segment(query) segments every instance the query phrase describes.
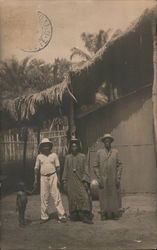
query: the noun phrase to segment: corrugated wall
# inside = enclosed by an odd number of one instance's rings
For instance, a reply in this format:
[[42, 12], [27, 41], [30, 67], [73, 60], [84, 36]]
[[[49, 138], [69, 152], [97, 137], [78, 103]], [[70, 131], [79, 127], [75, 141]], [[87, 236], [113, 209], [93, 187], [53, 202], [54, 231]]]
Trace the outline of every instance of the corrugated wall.
[[155, 157], [153, 139], [152, 107], [151, 92], [151, 86], [115, 102], [92, 113], [78, 120], [79, 134], [84, 147], [84, 151], [90, 150], [90, 160], [91, 168], [95, 156], [96, 150], [102, 146], [102, 144], [99, 140], [103, 133], [108, 132], [112, 133], [115, 139], [113, 146], [119, 150], [120, 155], [124, 168], [122, 178], [122, 191], [130, 193], [135, 192], [155, 192], [157, 189], [157, 169], [155, 161]]

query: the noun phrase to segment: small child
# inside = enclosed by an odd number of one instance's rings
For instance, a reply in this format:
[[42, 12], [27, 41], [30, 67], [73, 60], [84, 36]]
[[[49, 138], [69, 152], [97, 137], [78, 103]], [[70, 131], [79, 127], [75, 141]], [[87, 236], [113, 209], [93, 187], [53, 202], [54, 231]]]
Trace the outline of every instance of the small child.
[[27, 192], [25, 190], [25, 184], [22, 182], [21, 181], [18, 185], [18, 189], [16, 201], [16, 211], [18, 211], [19, 220], [19, 224], [20, 226], [24, 226], [25, 224], [25, 212], [28, 199], [27, 198]]
[[30, 191], [28, 190], [26, 190], [24, 182], [20, 182], [19, 184], [18, 182], [18, 189], [16, 201], [16, 211], [18, 211], [19, 219], [19, 225], [22, 226], [26, 224], [25, 222], [25, 218], [24, 218], [27, 202], [28, 202], [27, 195], [30, 195], [34, 193], [36, 189], [36, 187], [32, 187], [34, 188]]

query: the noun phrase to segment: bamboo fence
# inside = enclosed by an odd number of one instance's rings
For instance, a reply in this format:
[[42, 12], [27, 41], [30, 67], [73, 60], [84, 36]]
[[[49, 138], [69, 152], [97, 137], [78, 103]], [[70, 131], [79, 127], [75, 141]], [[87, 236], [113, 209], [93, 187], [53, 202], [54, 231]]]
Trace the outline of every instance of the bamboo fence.
[[[19, 161], [23, 160], [24, 141], [23, 140], [21, 136], [21, 131], [17, 130], [9, 130], [6, 132], [0, 135], [0, 156], [1, 162], [10, 161]], [[40, 133], [40, 140], [41, 140], [45, 137], [50, 139], [53, 143], [54, 147], [53, 146], [53, 151], [57, 153], [59, 155], [63, 156], [66, 154], [67, 150], [67, 143], [66, 130], [62, 129], [64, 130], [42, 131]], [[35, 159], [38, 153], [38, 151], [37, 132], [32, 130], [33, 129], [28, 129], [28, 136], [27, 145], [26, 156], [26, 160], [31, 160]]]

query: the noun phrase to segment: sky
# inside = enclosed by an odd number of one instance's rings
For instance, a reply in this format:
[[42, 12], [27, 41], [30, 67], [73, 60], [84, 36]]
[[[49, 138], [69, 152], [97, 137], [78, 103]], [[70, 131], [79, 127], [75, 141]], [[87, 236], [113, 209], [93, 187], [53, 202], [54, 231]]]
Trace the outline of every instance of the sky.
[[[157, 4], [155, 0], [110, 0], [56, 0], [11, 0], [0, 0], [0, 56], [1, 60], [5, 60], [14, 56], [20, 60], [28, 56], [32, 58], [44, 59], [47, 62], [53, 62], [55, 58], [65, 58], [69, 59], [70, 55], [70, 51], [72, 47], [77, 47], [86, 51], [86, 50], [80, 36], [82, 32], [96, 33], [101, 29], [106, 30], [110, 28], [113, 30], [120, 29], [124, 31], [133, 21], [139, 17], [146, 8], [151, 8]], [[39, 46], [39, 41], [38, 39], [43, 27], [39, 21], [39, 17], [36, 11], [40, 11], [46, 15], [51, 21], [53, 29], [51, 40], [47, 47], [40, 51], [31, 53], [22, 51], [22, 49], [32, 49]]]

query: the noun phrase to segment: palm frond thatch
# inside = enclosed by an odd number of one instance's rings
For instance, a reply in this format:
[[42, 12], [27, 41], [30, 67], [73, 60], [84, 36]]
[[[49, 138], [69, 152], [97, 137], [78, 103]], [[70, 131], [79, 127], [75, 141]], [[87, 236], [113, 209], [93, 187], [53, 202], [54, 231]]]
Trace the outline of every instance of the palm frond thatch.
[[45, 104], [52, 105], [57, 108], [58, 107], [62, 104], [63, 96], [65, 92], [67, 89], [67, 81], [63, 81], [62, 83], [54, 86], [42, 91], [41, 92], [26, 96], [21, 96], [13, 100], [4, 100], [2, 103], [1, 110], [3, 110], [3, 112], [9, 112], [13, 120], [18, 121], [23, 121], [31, 119], [36, 113], [40, 106], [41, 107], [45, 105]]
[[[74, 77], [78, 75], [84, 74], [84, 72], [89, 71], [89, 68], [92, 68], [97, 62], [102, 60], [112, 49], [110, 49], [114, 46], [115, 48], [119, 43], [123, 44], [123, 41], [129, 39], [131, 34], [133, 34], [136, 36], [140, 29], [140, 28], [144, 30], [145, 28], [144, 26], [146, 22], [148, 27], [148, 23], [151, 23], [153, 13], [154, 9], [157, 11], [157, 9], [156, 7], [151, 9], [146, 9], [142, 14], [142, 15], [132, 22], [128, 28], [123, 32], [119, 32], [112, 37], [111, 38], [102, 48], [98, 50], [98, 51], [91, 59], [87, 61], [83, 64], [78, 65], [74, 70], [71, 70], [71, 74], [75, 76]], [[151, 25], [150, 28], [151, 30]]]
[[[152, 60], [152, 23], [153, 13], [154, 9], [157, 13], [157, 7], [150, 9], [146, 9], [141, 16], [137, 19], [123, 32], [119, 32], [100, 49], [91, 59], [87, 61], [75, 68], [71, 68], [70, 72], [71, 82], [73, 90], [73, 94], [78, 101], [78, 106], [91, 104], [93, 102], [94, 98], [93, 99], [94, 94], [104, 81], [110, 81], [116, 85], [118, 85], [122, 94], [126, 91], [135, 88], [141, 84], [148, 84], [151, 82], [152, 72], [151, 66]], [[143, 71], [142, 75], [140, 74], [139, 65], [142, 69], [143, 66]], [[88, 91], [88, 96], [83, 94]], [[125, 76], [125, 79], [122, 78]]]

